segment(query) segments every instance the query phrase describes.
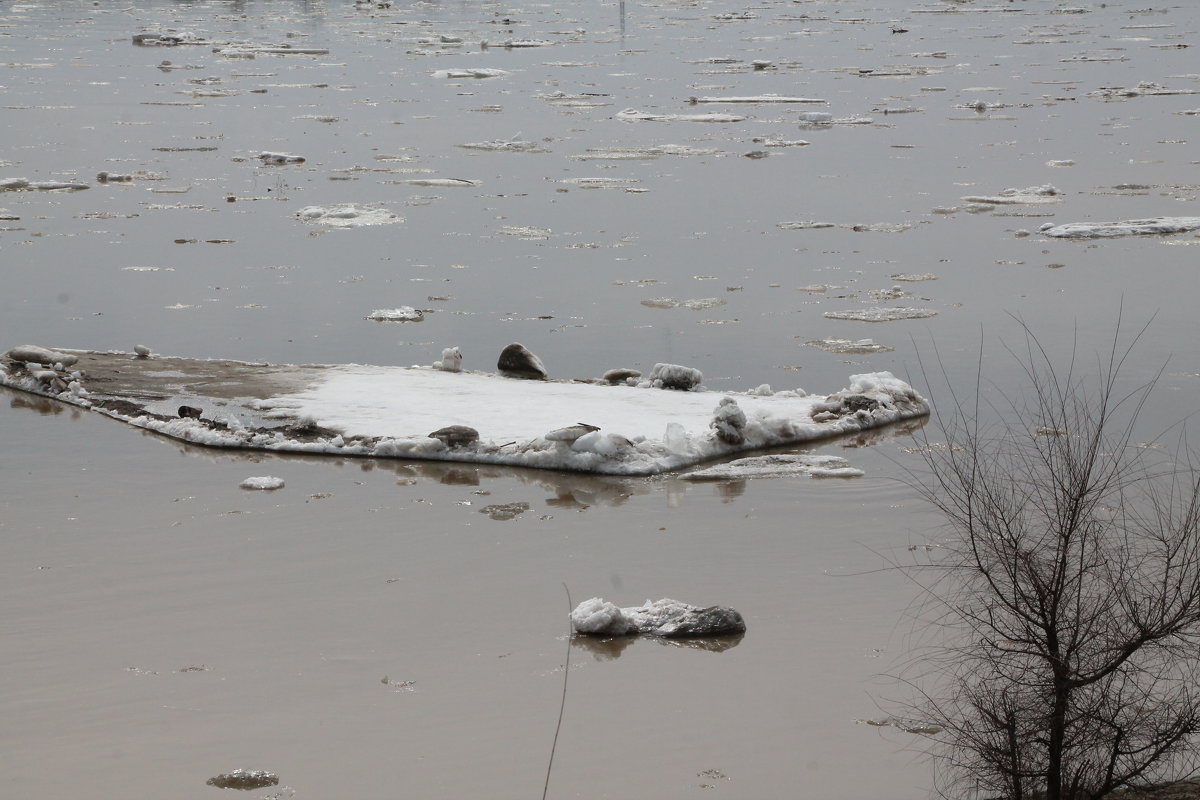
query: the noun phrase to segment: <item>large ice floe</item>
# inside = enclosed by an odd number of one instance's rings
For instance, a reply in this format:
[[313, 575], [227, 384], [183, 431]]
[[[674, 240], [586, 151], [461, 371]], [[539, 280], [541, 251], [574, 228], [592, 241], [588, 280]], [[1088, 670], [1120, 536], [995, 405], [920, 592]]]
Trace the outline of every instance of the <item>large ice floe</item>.
[[676, 470], [754, 450], [850, 434], [929, 414], [928, 404], [909, 384], [887, 372], [851, 375], [846, 390], [814, 397], [801, 390], [773, 391], [766, 384], [745, 392], [706, 392], [699, 369], [658, 363], [646, 379], [576, 381], [513, 378], [491, 373], [447, 370], [447, 351], [461, 370], [461, 351], [449, 347], [438, 366], [280, 365], [71, 350], [21, 346], [0, 357], [0, 384], [89, 408], [147, 430], [191, 443], [228, 448], [509, 465], [616, 475], [646, 475]]

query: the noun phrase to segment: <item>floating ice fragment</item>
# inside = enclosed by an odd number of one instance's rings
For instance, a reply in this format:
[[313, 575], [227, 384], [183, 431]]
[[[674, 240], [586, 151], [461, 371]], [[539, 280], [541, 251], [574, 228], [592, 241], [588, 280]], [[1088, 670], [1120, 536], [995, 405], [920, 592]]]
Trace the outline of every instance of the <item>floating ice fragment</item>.
[[509, 72], [501, 69], [491, 68], [453, 68], [435, 71], [432, 77], [439, 78], [448, 78], [452, 79], [467, 78], [475, 78], [479, 79], [508, 76]]
[[418, 322], [424, 319], [423, 313], [409, 306], [401, 306], [401, 307], [389, 309], [376, 309], [366, 316], [365, 319], [376, 321], [397, 322]]
[[279, 784], [279, 778], [275, 774], [265, 770], [253, 770], [237, 769], [229, 773], [221, 774], [209, 779], [206, 784], [220, 788], [228, 788], [248, 790], [261, 788]]
[[999, 194], [990, 196], [978, 196], [970, 195], [960, 198], [965, 202], [993, 205], [1010, 204], [1046, 204], [1062, 202], [1062, 193], [1052, 185], [1047, 185], [1029, 187], [1021, 189], [1011, 188], [1002, 190]]
[[1200, 217], [1157, 217], [1116, 222], [1094, 223], [1071, 223], [1055, 226], [1043, 227], [1042, 232], [1047, 236], [1054, 238], [1078, 238], [1082, 239], [1148, 235], [1163, 235], [1200, 230]]
[[288, 153], [264, 151], [255, 156], [264, 164], [269, 165], [279, 165], [301, 163], [307, 161], [304, 157]]
[[[247, 478], [241, 482], [240, 487], [249, 490], [265, 490], [267, 491], [276, 490], [284, 487], [285, 483], [283, 479], [272, 476], [259, 476]], [[278, 783], [277, 777], [273, 783]], [[255, 784], [258, 785], [270, 785], [268, 784]]]
[[828, 124], [833, 122], [833, 115], [828, 112], [809, 111], [799, 115], [799, 120], [804, 123], [811, 124]]
[[936, 311], [929, 309], [906, 307], [887, 308], [881, 307], [870, 307], [872, 308], [827, 312], [822, 315], [826, 318], [831, 319], [872, 322], [880, 322], [927, 318], [937, 315]]
[[1200, 89], [1172, 89], [1154, 82], [1140, 82], [1136, 87], [1126, 88], [1103, 88], [1092, 92], [1088, 92], [1086, 96], [1093, 96], [1111, 98], [1128, 98], [1144, 96], [1162, 96], [1195, 94], [1200, 93]]
[[814, 221], [793, 221], [787, 222], [777, 223], [777, 227], [784, 230], [797, 230], [820, 229], [835, 228], [834, 223]]
[[348, 228], [397, 223], [404, 220], [383, 208], [360, 207], [352, 204], [346, 204], [329, 207], [315, 206], [306, 206], [295, 213], [302, 222], [340, 228]]
[[409, 185], [428, 187], [472, 187], [480, 185], [483, 181], [470, 179], [452, 178], [416, 178], [403, 180], [398, 182]]
[[97, 174], [96, 179], [98, 183], [127, 183], [133, 181], [134, 176], [130, 174], [125, 174], [111, 173], [106, 171], [102, 171]]
[[743, 115], [717, 113], [697, 114], [656, 113], [641, 112], [635, 109], [626, 109], [615, 114], [616, 119], [629, 121], [690, 122], [721, 123], [729, 123], [745, 121], [747, 117]]
[[744, 458], [684, 474], [681, 478], [692, 481], [738, 480], [760, 478], [774, 478], [806, 475], [812, 477], [862, 477], [865, 471], [850, 466], [846, 459], [839, 456], [808, 454], [785, 455], [781, 454]]
[[825, 99], [794, 96], [785, 96], [770, 94], [746, 96], [707, 97], [692, 97], [688, 99], [691, 104], [704, 103], [718, 103], [723, 104], [727, 103], [766, 104], [772, 103], [803, 104], [827, 104]]
[[656, 601], [648, 601], [640, 607], [620, 608], [601, 598], [592, 598], [579, 604], [570, 614], [572, 626], [576, 633], [595, 636], [618, 636], [638, 633], [670, 638], [701, 637], [745, 633], [746, 627], [742, 615], [732, 608], [716, 606], [704, 608], [666, 598]]
[[145, 359], [151, 357], [151, 349], [145, 345], [139, 344], [134, 345], [134, 352], [137, 358]]

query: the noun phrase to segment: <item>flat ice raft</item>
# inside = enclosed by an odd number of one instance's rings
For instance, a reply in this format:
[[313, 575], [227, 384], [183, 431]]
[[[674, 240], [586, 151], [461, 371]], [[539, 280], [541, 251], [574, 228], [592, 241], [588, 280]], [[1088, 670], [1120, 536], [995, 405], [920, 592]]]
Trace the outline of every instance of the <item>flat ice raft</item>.
[[886, 372], [850, 375], [849, 388], [824, 397], [797, 391], [770, 392], [763, 386], [750, 393], [670, 390], [584, 381], [522, 380], [475, 372], [448, 372], [431, 368], [352, 365], [274, 365], [83, 351], [43, 351], [67, 358], [51, 364], [0, 358], [0, 383], [105, 413], [137, 427], [188, 442], [215, 447], [496, 464], [619, 475], [645, 475], [669, 471], [747, 451], [832, 437], [928, 415], [928, 404], [907, 383]]

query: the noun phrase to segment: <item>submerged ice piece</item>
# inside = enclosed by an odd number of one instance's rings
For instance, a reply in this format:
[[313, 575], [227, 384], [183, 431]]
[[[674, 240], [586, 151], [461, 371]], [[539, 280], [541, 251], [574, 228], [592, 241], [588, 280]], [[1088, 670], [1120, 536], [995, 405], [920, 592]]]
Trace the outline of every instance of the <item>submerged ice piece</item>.
[[747, 628], [742, 615], [734, 609], [720, 606], [699, 607], [667, 598], [656, 601], [648, 601], [641, 607], [619, 608], [612, 603], [599, 598], [592, 598], [579, 604], [570, 614], [573, 630], [583, 635], [600, 636], [619, 636], [639, 633], [667, 638], [703, 637], [744, 633]]

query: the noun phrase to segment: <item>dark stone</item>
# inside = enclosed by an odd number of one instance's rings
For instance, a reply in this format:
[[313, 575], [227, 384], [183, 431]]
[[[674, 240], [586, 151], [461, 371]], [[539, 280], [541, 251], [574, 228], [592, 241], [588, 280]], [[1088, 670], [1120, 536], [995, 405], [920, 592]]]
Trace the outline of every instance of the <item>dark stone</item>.
[[497, 368], [502, 375], [516, 378], [542, 380], [548, 378], [548, 373], [539, 358], [520, 343], [512, 343], [503, 349], [498, 359]]
[[178, 416], [182, 418], [186, 418], [201, 419], [202, 409], [185, 405], [181, 405], [178, 409]]
[[431, 432], [428, 436], [443, 442], [448, 448], [460, 448], [474, 443], [479, 440], [479, 432], [473, 428], [461, 425], [453, 425]]

